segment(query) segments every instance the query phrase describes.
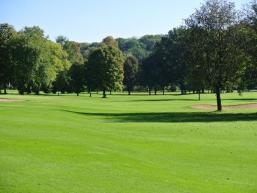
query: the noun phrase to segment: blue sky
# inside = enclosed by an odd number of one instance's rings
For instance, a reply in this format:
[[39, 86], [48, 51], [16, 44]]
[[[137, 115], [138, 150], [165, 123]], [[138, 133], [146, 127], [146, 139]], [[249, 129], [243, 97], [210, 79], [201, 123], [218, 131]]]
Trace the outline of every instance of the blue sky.
[[[51, 39], [55, 39], [59, 35], [63, 35], [67, 37], [71, 40], [82, 42], [89, 42], [100, 41], [106, 36], [111, 35], [116, 38], [119, 37], [139, 37], [146, 34], [164, 34], [174, 27], [181, 25], [184, 19], [194, 12], [195, 8], [199, 8], [203, 0], [0, 0], [0, 23], [7, 23], [11, 24], [18, 30], [25, 26], [40, 26]], [[234, 0], [238, 8], [249, 1], [246, 0]]]

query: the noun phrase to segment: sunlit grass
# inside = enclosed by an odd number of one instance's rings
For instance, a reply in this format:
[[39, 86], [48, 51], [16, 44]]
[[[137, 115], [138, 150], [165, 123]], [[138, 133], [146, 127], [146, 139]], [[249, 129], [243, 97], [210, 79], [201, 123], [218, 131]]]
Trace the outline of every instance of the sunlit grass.
[[[0, 98], [12, 98], [20, 101], [9, 103], [0, 103], [0, 193], [7, 193], [149, 193], [257, 193], [257, 109], [246, 110], [248, 109], [229, 110], [219, 113], [212, 110], [198, 110], [191, 107], [196, 104], [215, 104], [215, 95], [207, 94], [202, 96], [202, 101], [198, 101], [198, 95], [179, 96], [175, 94], [152, 96], [137, 94], [131, 97], [124, 94], [115, 94], [106, 99], [102, 99], [100, 94], [94, 94], [91, 99], [86, 93], [79, 97], [71, 95], [59, 96], [49, 96], [39, 95], [20, 96], [12, 92], [8, 95], [1, 95]], [[223, 104], [227, 105], [236, 104], [257, 103], [257, 93], [244, 93], [242, 97], [237, 94], [229, 94], [223, 95]]]

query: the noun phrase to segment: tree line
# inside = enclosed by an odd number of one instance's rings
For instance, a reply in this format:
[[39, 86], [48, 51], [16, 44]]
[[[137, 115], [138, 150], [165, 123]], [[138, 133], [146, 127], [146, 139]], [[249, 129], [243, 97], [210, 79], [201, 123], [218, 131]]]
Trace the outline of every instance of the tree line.
[[149, 94], [156, 93], [160, 90], [164, 93], [166, 89], [175, 90], [178, 86], [183, 94], [192, 91], [199, 94], [209, 90], [216, 94], [217, 104], [217, 110], [222, 111], [221, 92], [230, 92], [234, 90], [241, 92], [245, 89], [255, 88], [257, 80], [257, 1], [250, 2], [248, 9], [238, 11], [233, 3], [226, 0], [208, 0], [185, 21], [185, 25], [172, 29], [167, 35], [148, 35], [138, 39], [134, 38], [125, 39], [121, 38], [115, 39], [110, 36], [105, 38], [102, 42], [89, 44], [71, 41], [60, 35], [55, 42], [50, 40], [39, 27], [27, 27], [17, 32], [10, 24], [0, 24], [0, 92], [6, 93], [9, 87], [16, 88], [20, 94], [31, 93], [39, 94], [40, 90], [46, 93], [74, 93], [78, 95], [84, 91], [91, 93], [95, 91], [103, 91], [103, 97], [107, 97], [105, 93], [123, 89], [127, 90], [129, 95], [135, 89], [143, 91], [149, 90]]

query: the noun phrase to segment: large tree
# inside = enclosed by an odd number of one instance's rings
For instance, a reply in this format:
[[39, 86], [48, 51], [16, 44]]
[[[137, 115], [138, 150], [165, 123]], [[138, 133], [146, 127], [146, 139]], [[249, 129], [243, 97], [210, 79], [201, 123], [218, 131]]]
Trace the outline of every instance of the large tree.
[[197, 65], [204, 65], [202, 69], [204, 69], [206, 74], [208, 84], [215, 90], [217, 102], [217, 110], [220, 111], [222, 110], [221, 96], [221, 90], [229, 86], [238, 84], [238, 82], [243, 72], [245, 63], [243, 59], [244, 55], [242, 50], [238, 45], [239, 41], [238, 35], [233, 28], [238, 22], [237, 18], [238, 18], [234, 3], [229, 2], [225, 0], [207, 0], [204, 5], [193, 14], [186, 22], [187, 26], [191, 29], [197, 28], [198, 30], [202, 30], [202, 38], [198, 39], [195, 39], [195, 41], [203, 41], [204, 52], [202, 52], [202, 47], [198, 52], [201, 52], [201, 57], [204, 57], [205, 62]]
[[59, 44], [53, 42], [47, 39], [44, 35], [43, 30], [38, 27], [24, 27], [17, 35], [12, 42], [11, 52], [14, 66], [14, 82], [20, 93], [24, 95], [24, 92], [30, 93], [33, 92], [37, 94], [42, 90], [49, 93], [53, 82], [56, 78], [58, 73], [63, 70], [66, 69], [69, 64], [66, 53]]
[[34, 44], [23, 32], [19, 32], [15, 38], [11, 41], [12, 46], [11, 53], [14, 66], [14, 84], [18, 90], [20, 94], [24, 94], [26, 91], [30, 90], [33, 73], [37, 63], [39, 62], [40, 51], [39, 47]]
[[117, 89], [121, 89], [122, 85], [123, 77], [123, 71], [124, 57], [122, 53], [118, 48], [104, 44], [90, 54], [87, 65], [88, 86], [90, 89], [101, 90], [103, 91], [103, 98], [106, 98], [106, 91], [110, 90], [109, 91]]

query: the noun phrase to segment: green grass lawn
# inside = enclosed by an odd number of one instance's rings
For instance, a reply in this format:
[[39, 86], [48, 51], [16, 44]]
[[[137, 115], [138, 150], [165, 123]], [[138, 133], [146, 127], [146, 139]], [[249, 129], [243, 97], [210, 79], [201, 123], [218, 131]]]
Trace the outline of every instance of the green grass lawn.
[[[113, 95], [106, 99], [102, 99], [100, 95], [94, 95], [92, 99], [85, 95], [79, 97], [73, 96], [20, 96], [12, 94], [10, 95], [1, 95], [0, 98], [9, 98], [22, 100], [17, 102], [7, 103], [0, 103], [0, 193], [7, 193], [257, 193], [257, 109], [228, 110], [221, 113], [213, 112], [213, 110], [197, 110], [190, 107], [195, 104], [215, 104], [215, 95], [202, 95], [202, 101], [198, 101], [196, 95], [181, 96], [177, 95], [157, 96], [129, 96]], [[223, 103], [227, 105], [236, 104], [257, 103], [257, 93], [244, 93], [242, 97], [237, 94], [231, 94], [223, 95]]]

